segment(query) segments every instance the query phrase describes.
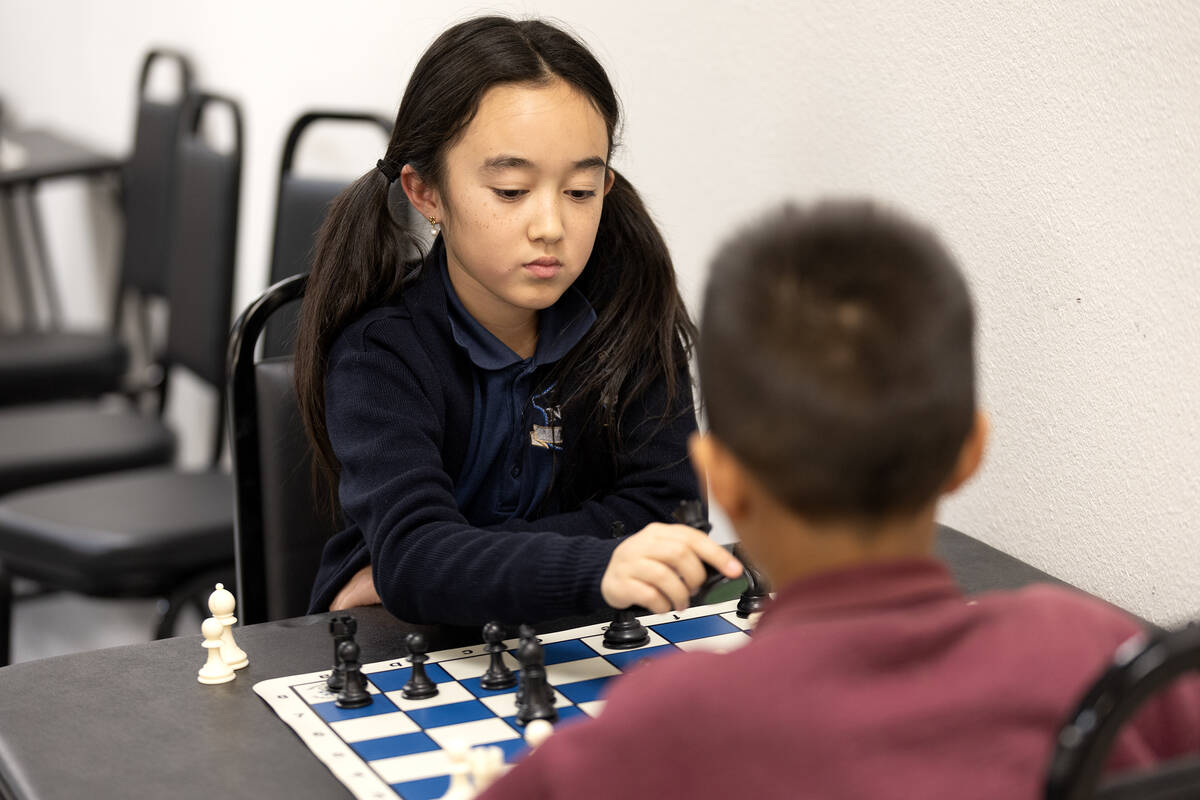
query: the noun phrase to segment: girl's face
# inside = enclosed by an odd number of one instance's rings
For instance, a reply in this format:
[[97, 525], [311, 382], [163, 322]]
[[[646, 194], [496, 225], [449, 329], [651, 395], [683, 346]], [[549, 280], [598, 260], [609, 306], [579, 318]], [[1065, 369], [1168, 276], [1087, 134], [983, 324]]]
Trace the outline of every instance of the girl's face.
[[493, 87], [484, 95], [477, 112], [457, 142], [447, 151], [442, 190], [427, 189], [426, 196], [433, 209], [427, 212], [441, 221], [451, 281], [464, 306], [486, 327], [524, 327], [536, 321], [536, 312], [553, 304], [580, 275], [592, 251], [601, 215], [603, 197], [612, 183], [606, 164], [609, 142], [604, 120], [584, 95], [561, 80], [541, 87], [509, 84]]

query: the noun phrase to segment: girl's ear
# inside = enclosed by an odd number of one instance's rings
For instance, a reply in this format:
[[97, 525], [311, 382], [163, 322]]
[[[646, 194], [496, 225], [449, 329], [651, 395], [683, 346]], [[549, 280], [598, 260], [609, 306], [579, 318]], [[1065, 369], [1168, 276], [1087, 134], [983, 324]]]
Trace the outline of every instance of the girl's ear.
[[423, 179], [410, 164], [405, 164], [402, 169], [399, 180], [406, 195], [413, 206], [425, 217], [441, 220], [442, 216], [442, 204], [437, 189]]
[[615, 174], [613, 170], [606, 168], [606, 174], [604, 187], [603, 191], [604, 195], [608, 194], [615, 182]]

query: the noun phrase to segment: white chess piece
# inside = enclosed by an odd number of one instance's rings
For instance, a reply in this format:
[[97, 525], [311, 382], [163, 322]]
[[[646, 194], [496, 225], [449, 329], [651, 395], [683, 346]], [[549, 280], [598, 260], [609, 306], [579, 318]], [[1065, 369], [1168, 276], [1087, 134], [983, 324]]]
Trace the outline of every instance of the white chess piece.
[[466, 743], [460, 739], [450, 739], [444, 748], [451, 762], [449, 789], [439, 800], [473, 800], [476, 796], [477, 792], [470, 779], [469, 749]]
[[198, 672], [198, 682], [205, 684], [220, 684], [233, 680], [235, 676], [234, 669], [227, 664], [221, 656], [220, 651], [222, 647], [222, 627], [221, 622], [210, 616], [202, 622], [201, 629], [204, 639], [202, 646], [208, 650], [207, 662]]
[[233, 636], [232, 627], [237, 621], [233, 613], [236, 606], [235, 597], [220, 583], [216, 583], [214, 592], [209, 596], [208, 605], [213, 617], [218, 620], [223, 627], [221, 638], [221, 656], [229, 666], [236, 670], [246, 667], [249, 663], [247, 655], [236, 643]]
[[552, 723], [544, 719], [536, 719], [531, 721], [526, 725], [524, 739], [531, 753], [534, 750], [550, 737], [554, 732]]
[[470, 758], [472, 782], [477, 793], [482, 793], [504, 773], [508, 768], [504, 760], [504, 752], [499, 746], [480, 746], [472, 748]]

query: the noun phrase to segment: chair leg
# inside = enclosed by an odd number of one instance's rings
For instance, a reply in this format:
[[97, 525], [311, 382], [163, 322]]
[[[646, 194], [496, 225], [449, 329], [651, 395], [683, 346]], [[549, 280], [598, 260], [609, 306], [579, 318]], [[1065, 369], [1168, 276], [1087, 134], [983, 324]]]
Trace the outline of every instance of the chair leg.
[[6, 666], [10, 663], [11, 651], [13, 600], [12, 578], [11, 574], [2, 562], [0, 562], [0, 667]]

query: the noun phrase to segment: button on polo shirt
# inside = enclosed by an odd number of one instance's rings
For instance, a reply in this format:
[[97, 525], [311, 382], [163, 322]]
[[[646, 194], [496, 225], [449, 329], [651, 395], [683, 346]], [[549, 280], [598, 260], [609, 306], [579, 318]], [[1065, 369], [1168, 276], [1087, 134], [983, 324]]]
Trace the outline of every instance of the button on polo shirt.
[[462, 471], [455, 483], [455, 499], [460, 510], [472, 525], [485, 526], [516, 518], [528, 519], [537, 510], [554, 480], [558, 452], [562, 450], [561, 425], [551, 386], [541, 386], [550, 366], [565, 355], [582, 339], [597, 317], [583, 294], [572, 285], [555, 304], [539, 313], [537, 345], [533, 356], [524, 360], [471, 316], [456, 295], [443, 258], [440, 270], [446, 291], [449, 322], [454, 341], [463, 348], [475, 368], [472, 428]]

